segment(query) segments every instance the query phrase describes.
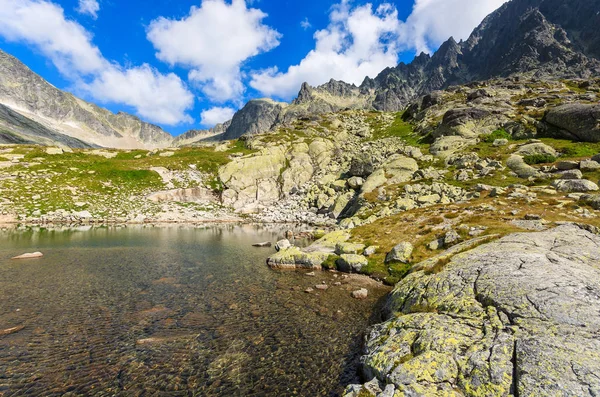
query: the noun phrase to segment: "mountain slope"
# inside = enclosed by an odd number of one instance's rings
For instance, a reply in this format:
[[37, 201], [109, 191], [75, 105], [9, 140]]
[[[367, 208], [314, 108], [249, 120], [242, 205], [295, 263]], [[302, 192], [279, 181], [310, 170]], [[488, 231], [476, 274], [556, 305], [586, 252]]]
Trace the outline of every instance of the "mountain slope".
[[[55, 88], [14, 57], [0, 50], [0, 103], [36, 123], [55, 134], [68, 136], [84, 142], [91, 146], [98, 146], [118, 148], [153, 148], [169, 146], [174, 138], [157, 126], [142, 121], [137, 117], [121, 112], [116, 114]], [[70, 144], [58, 140], [56, 144]], [[46, 137], [52, 141], [51, 133]]]
[[376, 96], [372, 104], [375, 109], [393, 111], [401, 110], [411, 99], [448, 86], [516, 74], [521, 74], [542, 78], [566, 78], [587, 77], [600, 73], [600, 36], [595, 32], [600, 23], [600, 0], [575, 0], [567, 2], [560, 0], [512, 0], [491, 14], [476, 28], [467, 41], [458, 43], [452, 38], [445, 42], [433, 56], [421, 54], [410, 64], [401, 63], [397, 67], [386, 69], [373, 79], [366, 78], [360, 90], [372, 89]]

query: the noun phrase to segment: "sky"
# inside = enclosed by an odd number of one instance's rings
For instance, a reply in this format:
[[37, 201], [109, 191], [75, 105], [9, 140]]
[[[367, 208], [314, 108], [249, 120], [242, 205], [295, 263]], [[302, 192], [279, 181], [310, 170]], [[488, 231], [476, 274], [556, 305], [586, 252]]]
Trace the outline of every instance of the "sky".
[[421, 52], [431, 53], [452, 35], [456, 40], [467, 39], [471, 31], [491, 12], [507, 0], [307, 0], [0, 0], [0, 48], [15, 56], [53, 85], [116, 112], [125, 111], [159, 125], [176, 136], [190, 129], [208, 128], [227, 120], [250, 99], [266, 97], [284, 101], [294, 99], [304, 81], [314, 86], [322, 84], [332, 78], [360, 85], [366, 76], [374, 77], [385, 68], [410, 61]]

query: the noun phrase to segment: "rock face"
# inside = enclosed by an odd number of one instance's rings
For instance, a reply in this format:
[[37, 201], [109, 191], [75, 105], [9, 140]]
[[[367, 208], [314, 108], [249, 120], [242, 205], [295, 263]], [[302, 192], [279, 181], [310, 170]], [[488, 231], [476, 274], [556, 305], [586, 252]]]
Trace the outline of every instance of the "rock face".
[[231, 124], [231, 120], [221, 124], [218, 124], [212, 128], [207, 130], [190, 130], [181, 135], [177, 136], [173, 141], [173, 144], [177, 146], [192, 146], [205, 140], [216, 140], [225, 133], [227, 129]]
[[457, 255], [438, 273], [429, 267], [411, 274], [397, 285], [388, 303], [391, 319], [374, 327], [367, 338], [366, 354], [362, 359], [367, 379], [376, 378], [384, 384], [391, 384], [398, 395], [499, 396], [596, 396], [600, 391], [600, 342], [597, 335], [600, 330], [600, 237], [568, 223], [546, 232], [515, 234]]
[[[3, 134], [2, 141], [11, 140], [6, 135], [13, 135], [22, 140], [46, 144], [45, 139], [64, 146], [82, 147], [82, 145], [121, 148], [145, 148], [150, 149], [169, 146], [173, 140], [172, 136], [157, 126], [146, 123], [134, 116], [124, 113], [115, 114], [107, 110], [86, 102], [68, 93], [58, 90], [28, 68], [16, 58], [0, 50], [0, 103], [22, 116], [23, 120], [16, 124], [4, 114], [0, 114], [1, 121], [11, 134]], [[28, 131], [18, 127], [24, 123], [36, 125], [34, 131]]]
[[230, 125], [225, 132], [223, 139], [229, 140], [238, 138], [245, 134], [252, 135], [267, 132], [273, 127], [280, 113], [287, 104], [275, 102], [269, 99], [259, 99], [249, 101], [243, 108], [234, 115]]

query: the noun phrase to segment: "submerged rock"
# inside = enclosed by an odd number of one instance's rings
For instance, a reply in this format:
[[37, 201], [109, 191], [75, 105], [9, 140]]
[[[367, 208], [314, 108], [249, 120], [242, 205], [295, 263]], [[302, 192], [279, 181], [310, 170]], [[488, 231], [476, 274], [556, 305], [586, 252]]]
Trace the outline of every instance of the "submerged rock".
[[38, 258], [43, 257], [43, 253], [39, 252], [36, 252], [32, 253], [27, 253], [17, 256], [16, 256], [11, 259], [25, 259]]

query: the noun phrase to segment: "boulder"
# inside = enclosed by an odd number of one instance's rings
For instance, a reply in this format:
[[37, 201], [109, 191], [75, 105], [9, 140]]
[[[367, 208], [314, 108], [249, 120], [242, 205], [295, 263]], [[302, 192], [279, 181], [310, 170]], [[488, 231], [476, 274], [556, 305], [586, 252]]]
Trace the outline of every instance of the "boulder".
[[552, 133], [556, 136], [563, 138], [586, 142], [600, 142], [600, 105], [596, 104], [590, 104], [575, 103], [558, 106], [549, 110], [544, 119], [544, 120], [550, 127]]
[[556, 164], [557, 169], [560, 170], [571, 170], [578, 169], [579, 167], [579, 162], [573, 161], [561, 161]]
[[564, 180], [571, 179], [582, 179], [583, 175], [581, 171], [577, 169], [571, 169], [573, 170], [563, 171], [560, 174], [560, 179], [566, 179]]
[[556, 190], [563, 192], [576, 193], [582, 193], [594, 191], [598, 191], [599, 189], [598, 185], [588, 180], [584, 179], [574, 179], [566, 180], [560, 179], [562, 180], [557, 180], [552, 183], [552, 186], [556, 188]]
[[291, 247], [292, 247], [292, 245], [288, 239], [283, 239], [276, 242], [275, 247], [276, 251], [279, 251], [287, 249]]
[[532, 155], [548, 155], [556, 157], [558, 154], [556, 150], [550, 146], [543, 143], [531, 143], [521, 146], [517, 151], [517, 153], [523, 156]]
[[361, 255], [353, 254], [342, 254], [336, 263], [339, 271], [346, 272], [355, 272], [359, 273], [363, 267], [367, 266], [368, 262], [367, 258]]
[[600, 331], [600, 253], [600, 237], [572, 224], [568, 224], [549, 231], [511, 235], [454, 256], [434, 272], [416, 271], [398, 283], [387, 304], [389, 319], [371, 330], [366, 340], [365, 355], [361, 360], [366, 379], [377, 378], [380, 382], [394, 384], [397, 395], [502, 396], [590, 396], [600, 389], [600, 378], [594, 375], [600, 373], [600, 341], [597, 336]]
[[354, 177], [349, 178], [347, 182], [349, 187], [352, 189], [357, 190], [361, 188], [364, 183], [364, 179], [360, 177], [356, 176], [352, 176]]
[[580, 170], [584, 172], [591, 172], [595, 171], [600, 170], [600, 165], [597, 161], [589, 160], [584, 160], [580, 162]]
[[365, 248], [364, 244], [357, 243], [341, 242], [337, 244], [336, 243], [335, 252], [337, 255], [348, 254], [358, 254], [362, 252]]
[[470, 145], [473, 142], [460, 136], [443, 136], [436, 139], [430, 148], [430, 153], [434, 155], [442, 158], [446, 158], [466, 147]]
[[454, 108], [447, 111], [444, 115], [441, 123], [438, 127], [434, 134], [435, 137], [447, 136], [459, 136], [470, 139], [475, 138], [481, 133], [480, 131], [481, 127], [485, 124], [485, 120], [491, 116], [491, 114], [488, 110], [472, 107], [467, 108]]
[[412, 254], [414, 248], [412, 244], [408, 242], [401, 242], [394, 247], [386, 256], [385, 263], [400, 262], [405, 263], [409, 263], [411, 258]]
[[516, 174], [519, 178], [525, 178], [534, 177], [539, 175], [539, 171], [535, 168], [526, 164], [522, 157], [519, 155], [511, 155], [507, 160], [507, 167]]
[[349, 172], [348, 171], [349, 176], [368, 177], [374, 171], [374, 167], [372, 159], [366, 155], [362, 154], [355, 157], [351, 160], [351, 164]]

